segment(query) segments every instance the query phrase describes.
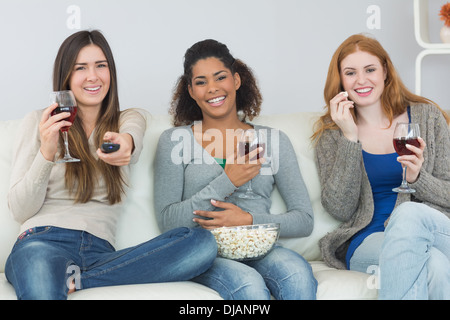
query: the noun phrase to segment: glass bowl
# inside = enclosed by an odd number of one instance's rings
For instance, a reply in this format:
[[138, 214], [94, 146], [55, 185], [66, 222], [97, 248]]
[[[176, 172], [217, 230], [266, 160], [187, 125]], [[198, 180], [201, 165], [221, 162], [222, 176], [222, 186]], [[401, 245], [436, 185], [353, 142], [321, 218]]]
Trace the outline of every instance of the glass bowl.
[[271, 251], [279, 236], [280, 227], [280, 223], [270, 223], [268, 224], [263, 224], [216, 228], [217, 229], [210, 230], [215, 237], [218, 247], [218, 255], [222, 257], [238, 261], [244, 261], [261, 259], [263, 257]]

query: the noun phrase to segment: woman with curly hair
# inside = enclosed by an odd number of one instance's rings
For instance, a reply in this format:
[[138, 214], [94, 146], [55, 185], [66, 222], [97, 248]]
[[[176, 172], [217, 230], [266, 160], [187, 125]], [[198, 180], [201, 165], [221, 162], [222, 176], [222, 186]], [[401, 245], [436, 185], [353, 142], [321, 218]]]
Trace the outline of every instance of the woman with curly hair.
[[[412, 93], [405, 87], [396, 71], [388, 54], [377, 40], [365, 35], [357, 34], [346, 39], [335, 52], [331, 61], [324, 91], [327, 112], [319, 119], [313, 138], [316, 142], [316, 153], [322, 189], [322, 204], [331, 215], [342, 222], [341, 226], [321, 239], [320, 246], [324, 259], [330, 266], [364, 272], [379, 266], [380, 282], [379, 299], [449, 299], [450, 273], [449, 263], [450, 255], [450, 150], [449, 117], [432, 101]], [[396, 123], [419, 123], [421, 136], [419, 140], [421, 146], [405, 145], [412, 153], [398, 157], [393, 145], [393, 134]], [[398, 194], [392, 190], [402, 181], [402, 166], [407, 166], [406, 179], [417, 192], [411, 194]]]
[[[166, 131], [161, 135], [156, 155], [155, 168], [155, 203], [159, 227], [163, 230], [184, 226], [212, 229], [219, 227], [272, 223], [280, 223], [281, 236], [292, 237], [304, 237], [311, 233], [313, 225], [313, 214], [308, 194], [300, 172], [295, 153], [288, 137], [278, 130], [246, 122], [259, 114], [262, 99], [256, 81], [250, 68], [240, 60], [233, 58], [226, 46], [214, 40], [204, 40], [193, 45], [185, 54], [184, 73], [178, 81], [172, 103], [172, 111], [175, 127]], [[276, 245], [271, 252], [259, 260], [240, 262], [217, 256], [212, 268], [193, 280], [215, 290], [225, 299], [270, 299], [271, 294], [277, 299], [314, 299], [317, 285], [310, 266], [305, 259], [295, 252]], [[238, 156], [236, 141], [237, 133], [249, 129], [268, 133], [265, 148], [255, 149], [246, 156]], [[286, 204], [287, 212], [271, 215], [271, 194], [276, 184]], [[258, 199], [245, 199], [240, 197], [246, 190], [250, 180]], [[258, 160], [252, 160], [258, 156], [262, 157]]]

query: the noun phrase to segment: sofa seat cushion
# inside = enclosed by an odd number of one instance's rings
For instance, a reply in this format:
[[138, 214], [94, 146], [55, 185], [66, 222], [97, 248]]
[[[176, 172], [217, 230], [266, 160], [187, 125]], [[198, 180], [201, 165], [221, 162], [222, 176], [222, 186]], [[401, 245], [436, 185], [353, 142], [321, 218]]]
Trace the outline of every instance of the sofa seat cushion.
[[189, 281], [185, 281], [181, 282], [173, 282], [149, 284], [130, 285], [103, 287], [93, 288], [79, 291], [69, 295], [69, 300], [148, 300], [216, 300], [221, 299], [220, 295], [215, 291], [205, 286]]
[[345, 270], [340, 270], [328, 267], [323, 261], [310, 261], [315, 277], [318, 282], [317, 295], [317, 299], [324, 300], [373, 300], [378, 298], [378, 291], [376, 288], [377, 280], [374, 275], [355, 271]]
[[[180, 282], [115, 286], [94, 288], [78, 291], [68, 296], [69, 300], [176, 300], [216, 300], [221, 298], [217, 292], [202, 285], [193, 282], [186, 281]], [[343, 299], [347, 300], [368, 299], [377, 299], [377, 289], [371, 289], [372, 286], [371, 275], [366, 274], [354, 271], [340, 270], [328, 267], [321, 261], [312, 261], [311, 264], [315, 276], [318, 282], [317, 299], [322, 300], [336, 300]], [[4, 273], [0, 273], [0, 300], [15, 300], [16, 296], [13, 288], [7, 281]]]

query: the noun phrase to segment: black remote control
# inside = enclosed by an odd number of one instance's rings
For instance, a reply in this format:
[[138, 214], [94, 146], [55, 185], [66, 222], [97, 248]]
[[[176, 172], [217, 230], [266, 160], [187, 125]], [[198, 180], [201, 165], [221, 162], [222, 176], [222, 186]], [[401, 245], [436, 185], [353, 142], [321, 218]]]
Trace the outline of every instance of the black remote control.
[[105, 153], [111, 153], [116, 151], [119, 150], [120, 146], [120, 144], [116, 144], [109, 142], [104, 142], [101, 147], [101, 150]]

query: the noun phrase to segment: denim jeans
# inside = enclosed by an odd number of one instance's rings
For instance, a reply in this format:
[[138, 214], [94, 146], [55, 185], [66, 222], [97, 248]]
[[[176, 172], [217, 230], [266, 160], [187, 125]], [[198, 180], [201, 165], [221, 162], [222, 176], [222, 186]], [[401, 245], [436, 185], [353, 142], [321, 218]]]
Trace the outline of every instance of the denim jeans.
[[167, 232], [151, 240], [133, 247], [117, 251], [106, 241], [86, 232], [52, 227], [37, 227], [28, 230], [19, 237], [7, 261], [5, 271], [8, 281], [14, 286], [18, 299], [67, 299], [69, 281], [74, 280], [77, 289], [85, 289], [95, 287], [132, 284], [164, 282], [190, 280], [205, 271], [212, 265], [217, 253], [217, 246], [214, 238], [209, 231], [201, 229], [178, 228]]
[[450, 299], [450, 219], [440, 212], [428, 206], [418, 203], [408, 202], [400, 205], [392, 214], [385, 232], [375, 233], [367, 237], [355, 251], [350, 261], [350, 269], [367, 273], [370, 267], [379, 265], [380, 284], [379, 299], [429, 299], [446, 300]]
[[373, 266], [379, 267], [379, 259], [381, 251], [382, 244], [384, 239], [384, 232], [374, 232], [365, 238], [361, 244], [357, 247], [352, 256], [350, 260], [350, 264], [349, 269], [353, 271], [357, 271], [365, 273], [367, 272], [369, 273]]
[[308, 300], [316, 299], [317, 282], [313, 275], [311, 266], [302, 256], [293, 251], [276, 245], [273, 250], [263, 258], [259, 260], [240, 262], [218, 257], [214, 262], [213, 267], [198, 277], [194, 278], [193, 281], [200, 283], [217, 291], [225, 300], [267, 300], [271, 299], [271, 293], [275, 299], [284, 300], [297, 300], [301, 299]]
[[407, 202], [399, 206], [393, 213], [388, 224], [380, 256], [380, 299], [450, 299], [450, 219], [442, 213], [428, 206], [419, 203]]

